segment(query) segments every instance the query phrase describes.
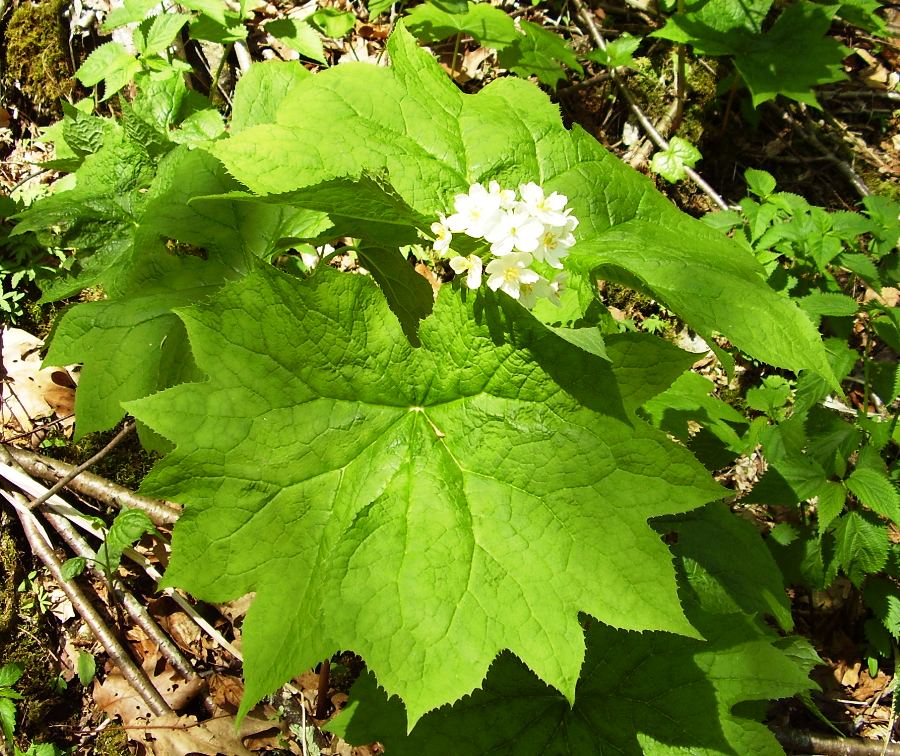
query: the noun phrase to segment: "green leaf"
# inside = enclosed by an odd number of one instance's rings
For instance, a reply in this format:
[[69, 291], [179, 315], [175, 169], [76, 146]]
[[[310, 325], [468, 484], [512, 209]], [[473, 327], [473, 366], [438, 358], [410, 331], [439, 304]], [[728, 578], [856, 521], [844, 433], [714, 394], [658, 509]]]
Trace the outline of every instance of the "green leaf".
[[680, 137], [674, 136], [669, 142], [669, 147], [654, 154], [650, 164], [650, 168], [671, 183], [675, 183], [686, 178], [685, 167], [693, 168], [702, 157], [699, 151], [690, 143]]
[[597, 48], [587, 55], [587, 59], [592, 60], [610, 68], [630, 67], [633, 62], [633, 56], [643, 39], [624, 32], [621, 36], [607, 43], [605, 50]]
[[900, 525], [900, 496], [891, 480], [883, 473], [871, 469], [857, 467], [845, 481], [845, 485], [857, 498], [861, 502], [875, 512], [891, 520], [896, 524]]
[[766, 376], [759, 387], [748, 389], [745, 397], [748, 407], [767, 414], [770, 418], [777, 419], [778, 411], [789, 402], [791, 395], [791, 383], [781, 376]]
[[629, 411], [634, 411], [662, 392], [669, 390], [678, 377], [696, 361], [697, 355], [687, 352], [660, 338], [644, 333], [627, 333], [607, 336], [606, 341], [607, 357], [611, 362], [619, 384], [623, 403]]
[[419, 321], [429, 315], [433, 308], [433, 298], [431, 286], [421, 274], [417, 273], [406, 257], [397, 250], [363, 246], [358, 249], [358, 258], [361, 265], [371, 273], [373, 278], [382, 290], [392, 311], [398, 319], [405, 335], [413, 345], [419, 346], [418, 330]]
[[[748, 549], [756, 557], [763, 549], [760, 539], [746, 522], [732, 528], [725, 518], [738, 522], [726, 509], [713, 516], [710, 506], [678, 525], [680, 538], [691, 532], [691, 547], [712, 536], [722, 547], [707, 563], [709, 570], [695, 571], [691, 557], [676, 547], [685, 565], [685, 601], [692, 619], [703, 628], [706, 642], [659, 633], [629, 633], [591, 622], [586, 634], [587, 653], [573, 708], [560, 694], [544, 685], [509, 653], [502, 654], [492, 666], [482, 688], [463, 701], [427, 715], [408, 733], [402, 704], [382, 691], [369, 671], [352, 688], [350, 704], [326, 728], [353, 744], [381, 741], [389, 755], [438, 754], [521, 756], [525, 754], [675, 754], [767, 754], [781, 752], [771, 732], [765, 726], [734, 713], [739, 703], [789, 695], [811, 686], [807, 673], [815, 656], [806, 645], [786, 644], [738, 612], [717, 612], [715, 596], [722, 596], [739, 584], [752, 605], [758, 604], [749, 570], [733, 583], [736, 574], [720, 573], [713, 564], [723, 561], [734, 569], [734, 555]], [[778, 586], [780, 612], [789, 612], [782, 590]], [[767, 571], [774, 569], [770, 558], [764, 556]], [[716, 525], [724, 525], [725, 533], [717, 533]]]
[[[111, 575], [117, 570], [124, 550], [132, 546], [145, 534], [154, 534], [157, 530], [149, 518], [143, 511], [130, 508], [123, 508], [116, 516], [103, 543], [97, 552], [97, 559], [101, 567]], [[81, 677], [81, 668], [82, 662], [79, 658], [79, 677], [84, 685], [88, 684]]]
[[356, 21], [356, 17], [353, 13], [341, 11], [335, 8], [323, 7], [318, 10], [309, 17], [310, 22], [326, 36], [335, 39], [340, 39], [350, 32], [354, 28]]
[[846, 491], [843, 485], [829, 480], [818, 493], [817, 511], [818, 531], [820, 538], [842, 512], [846, 501]]
[[744, 177], [747, 183], [747, 190], [764, 200], [775, 191], [776, 185], [776, 181], [774, 177], [766, 171], [749, 168], [744, 171]]
[[170, 133], [171, 141], [177, 144], [184, 144], [190, 146], [204, 146], [210, 141], [225, 135], [226, 129], [224, 121], [218, 110], [209, 108], [191, 114], [181, 124], [179, 129]]
[[367, 5], [367, 10], [369, 21], [374, 21], [379, 16], [390, 8], [393, 4], [393, 0], [368, 0]]
[[875, 615], [895, 640], [900, 642], [900, 597], [896, 583], [890, 580], [881, 577], [867, 581], [864, 593], [865, 603], [871, 608]]
[[525, 37], [519, 36], [514, 45], [498, 50], [498, 63], [522, 78], [534, 75], [545, 85], [554, 87], [566, 78], [563, 69], [565, 65], [582, 75], [583, 70], [575, 53], [558, 34], [539, 25], [524, 20], [519, 23]]
[[159, 254], [144, 260], [134, 270], [120, 295], [105, 300], [77, 304], [64, 313], [57, 326], [46, 358], [49, 364], [84, 363], [80, 381], [81, 390], [76, 393], [76, 438], [81, 438], [88, 433], [111, 428], [125, 415], [120, 402], [141, 397], [195, 376], [182, 325], [172, 311], [175, 307], [187, 305], [212, 294], [232, 274], [222, 265], [191, 257], [179, 258]]
[[0, 688], [8, 688], [14, 686], [22, 676], [24, 672], [24, 667], [20, 664], [16, 662], [11, 662], [3, 665], [0, 669]]
[[118, 42], [108, 42], [95, 49], [88, 57], [76, 73], [76, 77], [84, 86], [91, 87], [104, 80], [104, 95], [102, 100], [106, 100], [133, 79], [136, 74], [141, 70], [141, 63]]
[[242, 712], [285, 680], [339, 648], [355, 648], [406, 703], [412, 720], [477, 688], [498, 649], [508, 648], [571, 701], [584, 650], [577, 612], [587, 612], [614, 626], [692, 634], [678, 604], [670, 559], [664, 545], [645, 523], [649, 517], [693, 508], [718, 496], [720, 489], [685, 451], [625, 412], [609, 364], [561, 341], [509, 297], [443, 288], [433, 313], [419, 325], [420, 348], [413, 349], [370, 278], [337, 274], [326, 267], [304, 282], [265, 268], [220, 291], [213, 302], [181, 311], [198, 365], [210, 375], [208, 382], [183, 385], [125, 406], [177, 446], [147, 477], [141, 490], [185, 503], [186, 510], [175, 529], [173, 555], [164, 581], [214, 602], [258, 592], [244, 625], [247, 683]]
[[746, 251], [702, 224], [677, 211], [646, 179], [631, 171], [582, 130], [565, 130], [557, 108], [534, 86], [510, 76], [493, 82], [476, 95], [464, 95], [451, 82], [428, 53], [420, 50], [401, 26], [388, 41], [393, 67], [341, 66], [304, 79], [277, 113], [277, 123], [254, 126], [210, 148], [234, 177], [256, 194], [280, 194], [339, 176], [386, 173], [393, 189], [419, 214], [433, 219], [450, 208], [454, 194], [467, 191], [473, 181], [497, 180], [509, 187], [532, 180], [568, 196], [574, 215], [580, 219], [569, 267], [589, 281], [598, 265], [630, 272], [663, 304], [707, 335], [718, 330], [752, 356], [792, 370], [810, 368], [832, 379], [820, 338], [808, 318], [789, 299], [779, 296], [764, 283], [764, 270]]
[[[678, 438], [696, 453], [701, 461], [712, 469], [717, 469], [730, 462], [739, 454], [747, 451], [748, 443], [741, 438], [748, 425], [747, 419], [728, 404], [711, 395], [716, 389], [710, 380], [693, 372], [685, 372], [665, 391], [645, 404], [642, 409], [654, 426]], [[702, 425], [700, 433], [692, 432], [691, 422]], [[658, 363], [648, 363], [654, 368], [662, 368]]]
[[179, 4], [191, 10], [197, 11], [216, 23], [223, 27], [227, 26], [233, 15], [226, 12], [226, 4], [221, 0], [186, 0]]
[[887, 31], [885, 21], [876, 13], [884, 6], [876, 0], [844, 0], [840, 3], [837, 13], [839, 17], [848, 22], [878, 36], [884, 36]]
[[740, 0], [703, 0], [688, 4], [686, 12], [677, 14], [670, 19], [664, 28], [650, 35], [690, 44], [697, 53], [712, 55], [733, 55], [735, 65], [750, 90], [754, 107], [781, 94], [818, 108], [812, 87], [846, 78], [841, 66], [843, 58], [851, 51], [826, 35], [837, 7], [801, 2], [787, 5], [767, 32], [763, 32], [763, 23], [771, 6], [771, 0], [757, 0], [747, 3]]
[[0, 725], [7, 742], [13, 742], [13, 737], [15, 729], [15, 722], [16, 708], [14, 703], [6, 698], [0, 697]]
[[101, 28], [104, 33], [108, 33], [117, 28], [130, 23], [142, 22], [147, 16], [151, 10], [159, 6], [158, 0], [125, 0], [122, 6], [117, 8], [112, 9], [106, 18]]
[[412, 8], [404, 20], [407, 29], [418, 38], [426, 42], [436, 42], [458, 34], [467, 34], [472, 36], [483, 46], [501, 50], [516, 43], [520, 37], [513, 20], [506, 12], [487, 3], [479, 3], [469, 2], [467, 12], [463, 13], [446, 12], [428, 1]]
[[232, 135], [255, 125], [272, 122], [282, 104], [291, 97], [295, 87], [310, 74], [299, 62], [273, 60], [251, 66], [238, 82], [234, 94], [232, 116], [230, 124]]
[[93, 655], [85, 651], [81, 650], [77, 660], [77, 675], [82, 686], [87, 686], [95, 676], [96, 672], [96, 662]]
[[828, 292], [814, 292], [796, 300], [799, 306], [812, 316], [814, 322], [818, 323], [821, 316], [844, 317], [854, 316], [860, 310], [860, 306], [853, 298], [843, 294]]
[[859, 587], [867, 575], [879, 572], [887, 561], [889, 542], [887, 531], [883, 524], [869, 514], [850, 511], [843, 515], [837, 522], [833, 530], [835, 541], [834, 553], [831, 561], [832, 569], [836, 566], [841, 568], [854, 585]]
[[73, 557], [63, 562], [61, 570], [63, 578], [68, 581], [82, 574], [86, 566], [86, 559], [83, 557]]
[[140, 37], [135, 32], [135, 41], [140, 57], [149, 57], [163, 53], [170, 46], [185, 24], [190, 20], [190, 15], [166, 12], [153, 17], [145, 37]]
[[288, 18], [269, 22], [265, 28], [268, 33], [301, 55], [324, 65], [327, 64], [320, 36], [310, 24], [302, 20]]
[[827, 35], [836, 6], [824, 6], [807, 2], [799, 2], [786, 6], [770, 31], [764, 34], [749, 52], [735, 56], [735, 64], [751, 92], [754, 107], [775, 98], [780, 94], [818, 108], [818, 102], [811, 90], [815, 86], [846, 79], [841, 62], [852, 51]]
[[[731, 513], [726, 506], [716, 503], [684, 515], [658, 520], [656, 526], [660, 532], [677, 532], [677, 552], [682, 560], [693, 590], [701, 606], [709, 612], [724, 614], [740, 611], [750, 615], [771, 615], [786, 633], [793, 629], [791, 606], [785, 591], [784, 580], [770, 552], [763, 544], [759, 531], [749, 522]], [[740, 559], [734, 559], [735, 554], [741, 554]]]
[[122, 260], [130, 255], [133, 249], [135, 220], [140, 213], [145, 189], [151, 181], [152, 167], [146, 149], [117, 131], [106, 140], [100, 150], [86, 157], [75, 175], [77, 181], [74, 189], [58, 192], [34, 203], [23, 213], [13, 234], [35, 231], [43, 244], [74, 249], [76, 253], [71, 271], [59, 274], [42, 283], [43, 301], [53, 301], [77, 294], [83, 289], [98, 283], [108, 286], [123, 267]]

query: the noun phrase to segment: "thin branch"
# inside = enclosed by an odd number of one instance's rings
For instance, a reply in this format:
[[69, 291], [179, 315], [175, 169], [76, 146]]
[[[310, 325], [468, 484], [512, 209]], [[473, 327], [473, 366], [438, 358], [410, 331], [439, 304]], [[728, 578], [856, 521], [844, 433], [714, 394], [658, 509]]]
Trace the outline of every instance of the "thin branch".
[[33, 501], [30, 505], [32, 509], [36, 509], [44, 503], [52, 496], [61, 490], [71, 481], [81, 473], [104, 458], [135, 429], [135, 423], [127, 423], [123, 428], [109, 443], [83, 463], [75, 468], [51, 487], [45, 494]]
[[812, 733], [796, 730], [772, 728], [779, 742], [785, 749], [795, 753], [810, 754], [817, 754], [821, 756], [883, 756], [900, 756], [900, 745], [872, 740], [866, 740], [855, 738], [841, 738], [826, 736], [822, 736]]
[[[613, 81], [641, 126], [656, 146], [663, 151], [669, 148], [667, 140], [657, 130], [637, 103], [632, 93], [625, 85], [617, 69], [612, 69], [610, 73]], [[571, 0], [578, 11], [578, 15], [588, 28], [590, 34], [598, 48], [606, 50], [606, 43], [592, 15], [582, 0]], [[693, 169], [685, 167], [685, 173], [719, 208], [725, 210], [729, 209], [727, 204], [721, 196]]]
[[118, 666], [125, 678], [139, 694], [154, 715], [161, 716], [174, 713], [150, 681], [145, 672], [136, 665], [81, 589], [74, 581], [66, 580], [62, 573], [62, 567], [54, 552], [46, 533], [29, 507], [29, 502], [22, 494], [0, 490], [0, 494], [12, 505], [16, 512], [32, 551], [46, 567], [105, 650], [110, 659]]
[[[129, 590], [114, 582], [113, 588], [131, 618], [146, 632], [148, 636], [160, 649], [165, 657], [172, 663], [173, 667], [187, 679], [195, 677], [196, 673], [186, 658]], [[45, 517], [77, 556], [84, 558], [88, 569], [99, 578], [105, 580], [106, 576], [97, 562], [97, 554], [67, 518], [52, 512], [43, 512]]]
[[796, 132], [826, 157], [862, 197], [870, 196], [872, 192], [863, 180], [853, 169], [850, 165], [835, 155], [828, 147], [824, 145], [812, 129], [797, 120], [786, 110], [782, 110], [782, 117]]
[[[113, 506], [139, 509], [148, 515], [156, 525], [170, 525], [175, 523], [180, 515], [180, 511], [166, 502], [137, 494], [125, 488], [92, 473], [85, 471], [70, 480], [66, 487], [81, 494]], [[4, 450], [31, 475], [44, 480], [53, 481], [68, 475], [75, 469], [73, 465], [25, 450], [0, 444], [0, 449]]]

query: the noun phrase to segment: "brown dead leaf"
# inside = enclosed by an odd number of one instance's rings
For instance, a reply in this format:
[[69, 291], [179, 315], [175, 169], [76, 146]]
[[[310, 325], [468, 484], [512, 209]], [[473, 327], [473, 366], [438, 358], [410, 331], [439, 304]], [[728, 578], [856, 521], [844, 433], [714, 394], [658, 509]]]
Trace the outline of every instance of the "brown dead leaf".
[[[144, 701], [124, 677], [117, 667], [108, 674], [102, 684], [95, 680], [93, 691], [94, 701], [98, 708], [112, 716], [119, 716], [124, 726], [130, 726], [139, 720], [145, 720], [151, 715]], [[203, 686], [202, 680], [198, 677], [190, 681], [186, 680], [158, 654], [147, 658], [142, 666], [154, 686], [169, 706], [176, 710], [182, 708], [199, 694]]]
[[169, 715], [153, 718], [137, 732], [129, 730], [129, 738], [143, 743], [154, 756], [171, 756], [175, 754], [201, 754], [205, 756], [217, 756], [222, 753], [231, 756], [252, 756], [253, 752], [247, 746], [246, 742], [252, 738], [256, 742], [261, 736], [275, 744], [282, 731], [281, 726], [277, 721], [262, 720], [249, 715], [243, 719], [239, 729], [235, 729], [235, 718], [230, 715], [216, 717], [200, 722], [193, 716]]
[[[20, 329], [6, 328], [0, 330], [0, 353], [5, 380], [0, 383], [0, 431], [9, 431], [12, 435], [33, 430], [35, 420], [68, 415], [72, 413], [74, 406], [75, 373], [62, 368], [41, 367], [42, 360], [40, 352], [44, 341]], [[74, 424], [74, 418], [70, 418], [61, 425], [67, 428]]]
[[217, 706], [226, 711], [235, 713], [239, 707], [244, 688], [241, 679], [233, 675], [213, 674], [207, 679], [210, 695]]

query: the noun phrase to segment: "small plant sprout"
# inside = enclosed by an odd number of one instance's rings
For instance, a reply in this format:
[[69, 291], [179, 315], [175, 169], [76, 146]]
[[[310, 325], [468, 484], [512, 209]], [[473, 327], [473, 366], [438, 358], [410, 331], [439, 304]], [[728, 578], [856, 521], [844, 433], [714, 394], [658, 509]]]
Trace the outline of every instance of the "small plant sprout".
[[501, 289], [530, 309], [540, 297], [558, 304], [560, 288], [564, 279], [557, 277], [552, 282], [530, 267], [536, 262], [562, 271], [564, 259], [575, 242], [574, 231], [579, 222], [567, 206], [568, 198], [556, 192], [546, 194], [542, 187], [532, 181], [521, 185], [517, 191], [504, 188], [496, 181], [491, 181], [486, 189], [481, 183], [473, 183], [466, 194], [457, 194], [454, 199], [454, 213], [447, 217], [442, 214], [430, 227], [434, 236], [433, 249], [438, 256], [448, 257], [454, 233], [463, 233], [475, 239], [482, 239], [490, 245], [487, 251], [495, 257], [485, 265], [480, 254], [458, 255], [450, 258], [450, 266], [458, 276], [466, 273], [466, 286], [471, 289], [479, 288], [482, 282], [482, 270], [488, 274], [488, 287], [495, 291]]

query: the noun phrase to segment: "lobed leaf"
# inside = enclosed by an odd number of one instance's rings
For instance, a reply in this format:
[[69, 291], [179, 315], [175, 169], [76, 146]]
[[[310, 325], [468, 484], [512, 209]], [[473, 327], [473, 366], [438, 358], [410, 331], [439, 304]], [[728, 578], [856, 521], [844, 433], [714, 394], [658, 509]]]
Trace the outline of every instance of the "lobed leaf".
[[257, 596], [244, 625], [247, 685], [242, 711], [284, 681], [342, 647], [362, 653], [387, 688], [405, 699], [412, 720], [477, 688], [496, 653], [508, 647], [540, 677], [571, 700], [585, 650], [577, 615], [581, 610], [617, 627], [694, 633], [682, 614], [666, 547], [646, 524], [648, 517], [689, 509], [717, 496], [719, 490], [690, 455], [626, 413], [608, 363], [560, 340], [509, 298], [445, 290], [419, 330], [422, 347], [413, 349], [372, 281], [322, 270], [305, 282], [263, 269], [222, 290], [208, 304], [181, 311], [198, 365], [210, 375], [207, 382], [180, 386], [125, 406], [177, 446], [146, 479], [143, 489], [188, 505], [175, 530], [173, 556], [164, 581], [216, 602], [256, 590]]

